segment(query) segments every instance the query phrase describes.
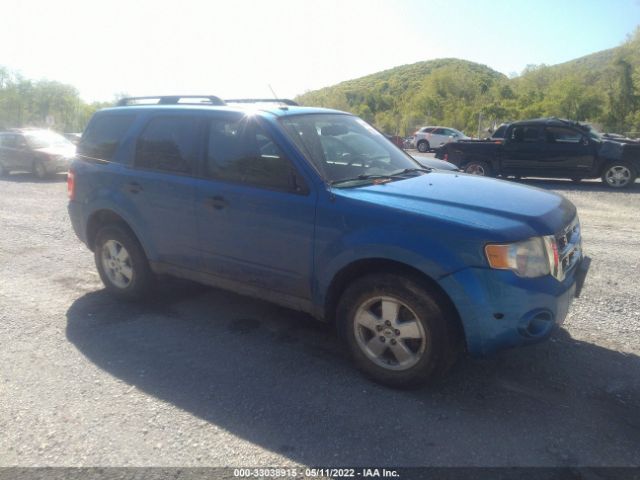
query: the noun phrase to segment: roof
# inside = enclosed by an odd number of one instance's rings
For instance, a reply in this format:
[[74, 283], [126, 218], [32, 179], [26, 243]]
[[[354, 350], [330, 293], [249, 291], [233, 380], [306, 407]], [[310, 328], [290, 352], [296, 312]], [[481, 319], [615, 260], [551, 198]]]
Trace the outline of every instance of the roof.
[[103, 109], [109, 111], [118, 111], [122, 110], [131, 111], [142, 111], [162, 109], [179, 110], [186, 110], [203, 109], [218, 111], [233, 111], [245, 113], [249, 111], [254, 112], [267, 112], [279, 117], [283, 116], [314, 113], [345, 113], [334, 110], [311, 107], [301, 107], [294, 101], [289, 99], [269, 98], [249, 98], [224, 100], [214, 95], [161, 95], [159, 96], [126, 97], [119, 100], [115, 107]]
[[160, 110], [185, 111], [202, 110], [213, 111], [247, 113], [248, 112], [262, 112], [271, 114], [278, 117], [305, 114], [323, 114], [321, 113], [345, 114], [346, 112], [336, 110], [317, 107], [284, 106], [274, 105], [250, 104], [237, 104], [226, 106], [200, 105], [179, 105], [141, 105], [119, 106], [107, 108], [100, 111], [116, 111], [120, 112], [124, 111], [139, 112], [155, 111]]
[[580, 127], [584, 128], [584, 125], [578, 122], [570, 120], [553, 117], [546, 117], [544, 118], [540, 118], [525, 120], [515, 121], [510, 123], [510, 125], [534, 125], [557, 126], [567, 126]]

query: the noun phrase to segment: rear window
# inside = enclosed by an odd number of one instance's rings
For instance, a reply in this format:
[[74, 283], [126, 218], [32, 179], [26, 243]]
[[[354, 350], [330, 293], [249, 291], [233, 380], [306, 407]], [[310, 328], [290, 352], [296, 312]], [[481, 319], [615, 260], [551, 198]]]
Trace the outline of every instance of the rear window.
[[115, 153], [117, 149], [129, 128], [135, 119], [135, 114], [120, 114], [116, 115], [98, 115], [92, 120], [86, 130], [83, 134], [77, 150], [79, 155], [108, 161], [112, 161]]
[[502, 125], [493, 133], [492, 138], [504, 138], [507, 127], [507, 125]]

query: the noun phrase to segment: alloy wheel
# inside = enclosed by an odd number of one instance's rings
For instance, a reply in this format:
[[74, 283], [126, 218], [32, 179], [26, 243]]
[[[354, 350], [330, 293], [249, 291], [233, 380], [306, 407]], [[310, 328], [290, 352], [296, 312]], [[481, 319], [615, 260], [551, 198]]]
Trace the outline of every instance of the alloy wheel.
[[610, 186], [618, 188], [626, 186], [630, 181], [632, 177], [632, 174], [629, 168], [623, 165], [616, 165], [609, 168], [605, 174], [606, 181]]
[[356, 312], [353, 324], [356, 342], [363, 353], [374, 363], [380, 367], [391, 370], [407, 370], [418, 363], [426, 350], [427, 340], [425, 329], [415, 313], [409, 306], [397, 298], [378, 296], [369, 299], [362, 303]]
[[108, 240], [103, 244], [102, 251], [102, 265], [107, 276], [113, 285], [119, 288], [124, 289], [128, 287], [133, 280], [134, 273], [130, 256], [128, 252], [121, 243], [115, 240]]
[[486, 172], [483, 166], [479, 164], [471, 164], [465, 168], [465, 173], [482, 176], [486, 176]]

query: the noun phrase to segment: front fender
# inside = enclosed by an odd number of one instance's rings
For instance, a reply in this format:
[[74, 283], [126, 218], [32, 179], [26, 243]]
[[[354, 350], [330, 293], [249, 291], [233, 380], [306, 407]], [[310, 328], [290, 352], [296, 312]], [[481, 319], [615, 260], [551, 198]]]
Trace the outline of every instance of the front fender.
[[320, 306], [324, 304], [328, 290], [335, 276], [342, 270], [355, 262], [363, 260], [379, 259], [397, 262], [414, 268], [435, 280], [464, 267], [462, 260], [449, 248], [432, 238], [418, 238], [406, 235], [408, 230], [371, 228], [343, 235], [321, 249], [316, 256], [316, 279], [317, 283], [315, 303]]

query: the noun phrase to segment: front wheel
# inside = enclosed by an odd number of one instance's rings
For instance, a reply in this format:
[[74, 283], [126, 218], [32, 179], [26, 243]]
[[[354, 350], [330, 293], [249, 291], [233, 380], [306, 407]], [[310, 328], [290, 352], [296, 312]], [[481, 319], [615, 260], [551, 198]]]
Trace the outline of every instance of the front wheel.
[[416, 282], [403, 276], [388, 274], [366, 276], [357, 280], [344, 292], [338, 307], [338, 318], [341, 331], [356, 365], [365, 375], [377, 382], [394, 387], [411, 387], [420, 385], [447, 370], [457, 352], [452, 343], [452, 331], [449, 327], [451, 319], [445, 318], [445, 311], [433, 295]]
[[625, 162], [612, 162], [606, 166], [602, 174], [602, 181], [608, 186], [612, 188], [624, 188], [628, 187], [634, 183], [637, 175], [633, 167]]
[[464, 170], [465, 173], [474, 175], [483, 176], [491, 176], [491, 170], [489, 166], [486, 162], [478, 161], [471, 161], [465, 165]]
[[97, 234], [94, 249], [95, 262], [101, 278], [106, 288], [112, 293], [125, 298], [140, 298], [149, 292], [153, 284], [154, 278], [149, 266], [145, 253], [134, 235], [127, 229], [119, 225], [108, 225], [101, 228]]
[[426, 141], [420, 141], [417, 146], [418, 151], [422, 153], [425, 153], [429, 151], [430, 147], [429, 143]]

